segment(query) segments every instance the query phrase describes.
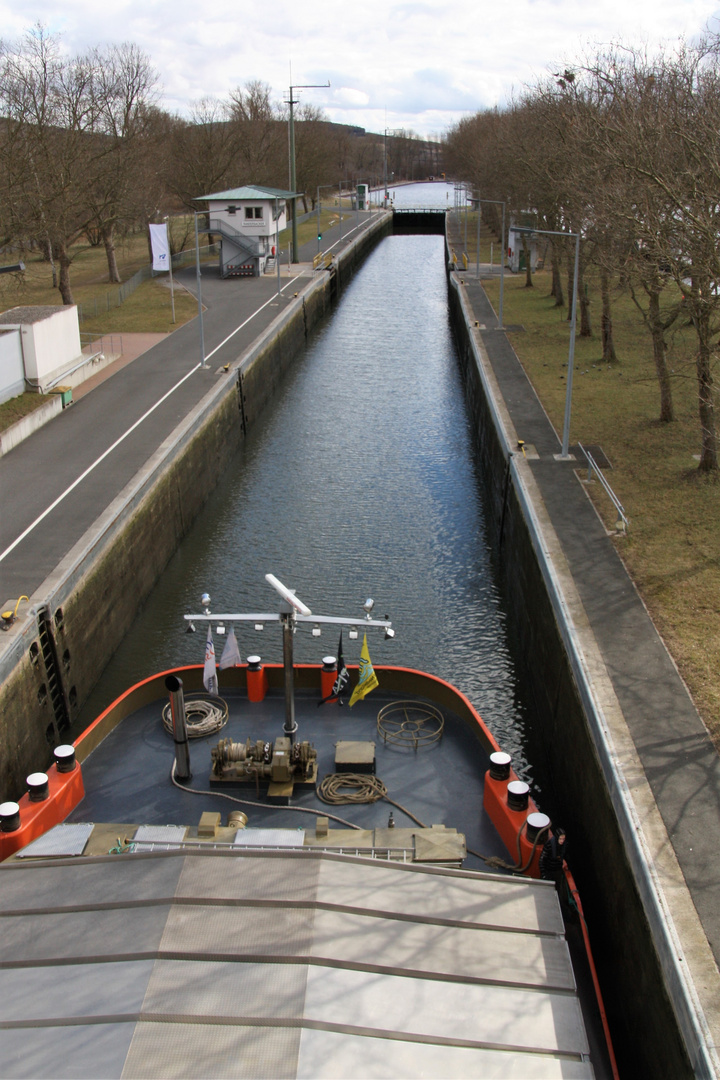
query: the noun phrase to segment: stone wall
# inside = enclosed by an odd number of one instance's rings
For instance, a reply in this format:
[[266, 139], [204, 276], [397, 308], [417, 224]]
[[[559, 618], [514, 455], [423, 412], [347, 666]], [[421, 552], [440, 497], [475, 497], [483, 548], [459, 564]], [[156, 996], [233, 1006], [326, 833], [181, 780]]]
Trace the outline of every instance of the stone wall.
[[532, 720], [528, 754], [542, 785], [541, 807], [568, 830], [571, 866], [580, 889], [613, 1031], [627, 1075], [678, 1078], [693, 1076], [666, 988], [661, 963], [599, 757], [590, 721], [565, 644], [567, 640], [551, 598], [536, 525], [537, 507], [531, 506], [532, 480], [528, 463], [514, 451], [504, 404], [480, 365], [470, 322], [463, 307], [454, 275], [450, 275], [449, 302], [469, 409], [481, 460], [489, 536], [497, 554], [512, 651], [530, 705]]
[[[232, 457], [247, 430], [271, 404], [279, 384], [319, 322], [326, 316], [340, 285], [347, 283], [370, 251], [391, 228], [391, 215], [379, 218], [337, 257], [332, 272], [322, 272], [282, 313], [176, 429], [170, 445], [158, 451], [66, 557], [50, 580], [43, 606], [50, 649], [40, 641], [41, 609], [30, 610], [0, 641], [0, 747], [0, 800], [16, 799], [24, 792], [26, 775], [50, 764], [53, 750], [85, 700]], [[65, 716], [58, 721], [51, 690], [55, 678]]]

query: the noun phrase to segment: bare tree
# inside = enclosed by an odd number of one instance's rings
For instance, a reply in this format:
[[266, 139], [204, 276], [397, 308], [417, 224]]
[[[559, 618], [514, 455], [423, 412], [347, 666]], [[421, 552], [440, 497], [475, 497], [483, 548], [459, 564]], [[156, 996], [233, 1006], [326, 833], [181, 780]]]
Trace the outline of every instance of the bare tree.
[[195, 104], [188, 122], [176, 118], [171, 137], [171, 174], [167, 177], [170, 188], [187, 208], [194, 210], [196, 198], [220, 190], [238, 183], [238, 147], [236, 127], [229, 123], [229, 108], [227, 104], [211, 98], [205, 98]]
[[684, 299], [683, 308], [694, 327], [696, 338], [695, 364], [701, 434], [700, 473], [717, 472], [718, 463], [714, 405], [713, 368], [720, 327], [720, 256], [716, 245], [720, 224], [720, 162], [717, 132], [720, 126], [720, 78], [710, 42], [693, 48], [681, 44], [674, 56], [663, 55], [653, 58], [634, 50], [613, 51], [599, 60], [591, 74], [610, 101], [597, 126], [604, 155], [629, 177], [634, 197], [624, 213], [632, 218], [639, 248], [654, 267], [650, 274], [645, 270], [643, 287], [648, 295], [648, 327], [651, 333], [661, 392], [667, 399], [668, 378], [664, 363], [664, 332], [674, 319], [660, 312], [659, 297], [666, 278], [671, 277]]
[[281, 111], [279, 105], [271, 101], [271, 86], [256, 80], [247, 83], [244, 89], [238, 88], [231, 93], [228, 109], [229, 120], [234, 129], [242, 182], [277, 186], [286, 160], [285, 126], [281, 121]]
[[71, 247], [87, 226], [91, 217], [87, 203], [87, 157], [88, 139], [97, 118], [96, 106], [89, 90], [93, 75], [91, 62], [86, 58], [64, 59], [60, 54], [57, 40], [47, 34], [42, 26], [38, 26], [15, 45], [0, 46], [0, 107], [6, 119], [0, 144], [7, 211], [15, 236], [40, 236], [49, 246], [53, 259], [59, 266], [58, 284], [64, 304], [74, 303], [70, 282]]
[[95, 158], [92, 180], [86, 191], [94, 225], [105, 247], [110, 282], [120, 282], [115, 249], [115, 232], [120, 223], [131, 216], [136, 200], [137, 188], [147, 171], [144, 159], [150, 149], [148, 135], [151, 128], [151, 109], [157, 97], [158, 78], [147, 56], [133, 44], [122, 44], [92, 51], [91, 58], [93, 77], [90, 89], [94, 99], [95, 120], [92, 147]]

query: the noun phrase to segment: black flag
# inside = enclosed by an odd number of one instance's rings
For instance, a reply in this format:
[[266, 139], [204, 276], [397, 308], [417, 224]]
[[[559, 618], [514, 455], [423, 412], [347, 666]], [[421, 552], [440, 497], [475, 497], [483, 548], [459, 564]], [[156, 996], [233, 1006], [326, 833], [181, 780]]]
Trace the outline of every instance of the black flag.
[[318, 706], [328, 702], [332, 702], [339, 699], [341, 694], [349, 683], [349, 673], [344, 661], [343, 650], [342, 630], [341, 630], [338, 649], [337, 668], [337, 676], [333, 686], [331, 694], [319, 701]]

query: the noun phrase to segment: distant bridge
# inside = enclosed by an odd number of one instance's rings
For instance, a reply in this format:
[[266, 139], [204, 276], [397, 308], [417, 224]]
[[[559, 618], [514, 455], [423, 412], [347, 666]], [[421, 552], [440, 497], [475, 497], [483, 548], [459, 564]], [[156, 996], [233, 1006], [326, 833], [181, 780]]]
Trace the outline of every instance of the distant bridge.
[[424, 207], [410, 208], [393, 208], [393, 233], [398, 234], [432, 234], [445, 235], [445, 224], [446, 208], [432, 208]]

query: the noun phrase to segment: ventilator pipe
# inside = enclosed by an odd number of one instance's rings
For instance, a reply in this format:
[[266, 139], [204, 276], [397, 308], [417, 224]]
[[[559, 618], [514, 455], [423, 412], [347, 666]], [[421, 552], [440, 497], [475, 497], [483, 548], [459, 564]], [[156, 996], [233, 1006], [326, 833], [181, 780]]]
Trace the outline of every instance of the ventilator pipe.
[[182, 680], [173, 675], [168, 675], [165, 680], [166, 689], [169, 691], [173, 738], [175, 745], [175, 775], [179, 781], [191, 780], [190, 759]]
[[510, 809], [516, 811], [524, 811], [528, 809], [529, 793], [529, 785], [522, 781], [511, 781], [507, 786], [507, 804]]
[[490, 775], [494, 780], [501, 781], [509, 780], [512, 759], [510, 754], [500, 751], [496, 751], [490, 755]]
[[268, 687], [268, 682], [266, 670], [263, 666], [259, 655], [254, 654], [247, 657], [247, 688], [248, 700], [255, 703], [263, 701], [267, 693]]
[[320, 675], [321, 689], [321, 696], [323, 699], [331, 696], [335, 682], [337, 678], [337, 661], [335, 656], [327, 656], [323, 658]]
[[29, 775], [26, 780], [29, 799], [30, 802], [41, 802], [47, 799], [49, 795], [49, 782], [47, 774], [38, 772]]
[[5, 802], [0, 805], [0, 830], [4, 833], [14, 832], [20, 828], [20, 808], [18, 803], [14, 802]]

